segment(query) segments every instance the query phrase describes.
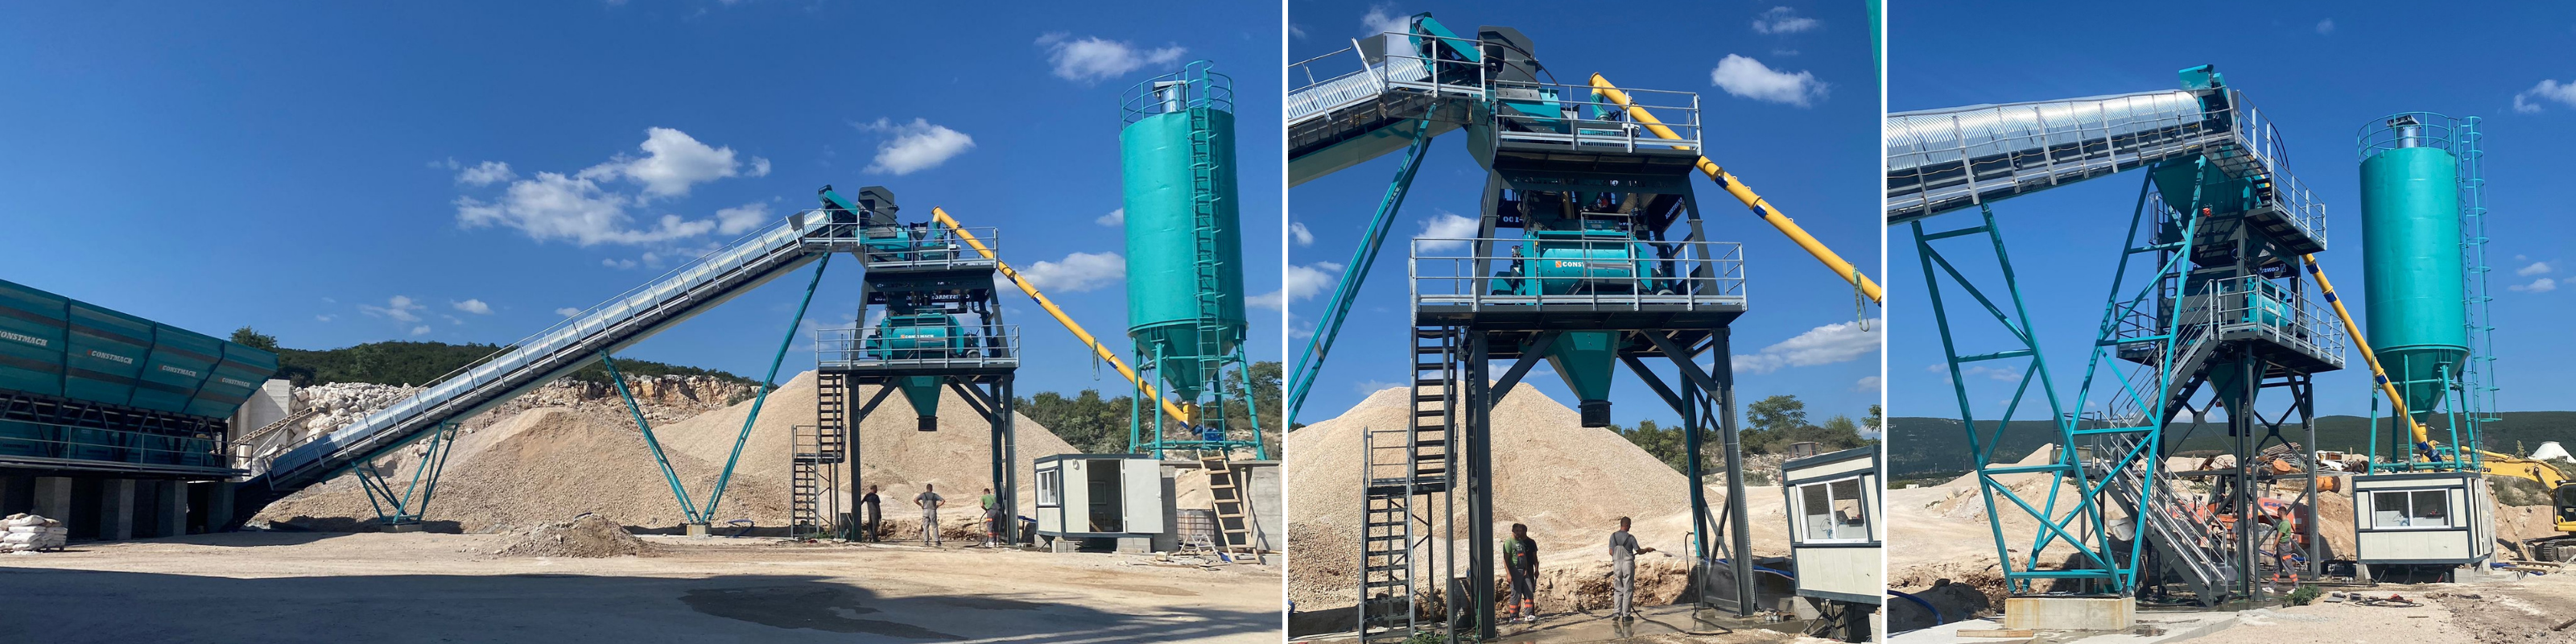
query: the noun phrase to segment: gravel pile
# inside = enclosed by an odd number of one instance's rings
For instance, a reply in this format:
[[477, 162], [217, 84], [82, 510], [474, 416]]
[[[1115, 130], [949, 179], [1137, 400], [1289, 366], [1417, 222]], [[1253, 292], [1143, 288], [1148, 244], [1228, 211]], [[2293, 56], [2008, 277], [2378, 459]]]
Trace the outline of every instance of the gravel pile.
[[570, 521], [551, 522], [504, 534], [503, 546], [491, 554], [501, 557], [554, 557], [597, 558], [623, 556], [654, 556], [655, 550], [653, 546], [636, 537], [615, 522], [594, 514], [584, 514]]

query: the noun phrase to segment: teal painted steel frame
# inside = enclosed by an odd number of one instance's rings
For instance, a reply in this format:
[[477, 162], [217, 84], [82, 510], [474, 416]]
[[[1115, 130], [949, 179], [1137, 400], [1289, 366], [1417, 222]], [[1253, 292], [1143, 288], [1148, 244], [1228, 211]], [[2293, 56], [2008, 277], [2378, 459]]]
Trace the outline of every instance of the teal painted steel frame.
[[[1997, 496], [2040, 519], [2038, 546], [2042, 548], [2061, 538], [2085, 557], [2092, 567], [2045, 571], [2035, 569], [2042, 554], [2034, 547], [2023, 570], [2011, 570], [2012, 551], [1998, 521], [1989, 523], [1999, 560], [2007, 563], [2004, 573], [2011, 593], [2030, 593], [2039, 579], [2098, 579], [2116, 592], [2127, 591], [2137, 580], [2136, 556], [2125, 566], [2110, 559], [2100, 505], [2093, 502], [2103, 488], [2100, 484], [2088, 484], [2083, 468], [2075, 461], [2076, 449], [2061, 449], [2055, 463], [2031, 466], [1995, 465], [1992, 451], [2036, 383], [2058, 429], [2059, 446], [2071, 445], [2077, 433], [2051, 383], [2050, 375], [1998, 225], [1990, 206], [1981, 205], [1979, 225], [1941, 232], [1927, 232], [1921, 220], [1910, 222], [1927, 289], [1927, 301], [1933, 312], [1970, 449], [1977, 465], [1977, 476], [1988, 516], [1998, 516]], [[2010, 335], [2016, 348], [1971, 355], [1963, 354], [1941, 287], [1944, 275]], [[2012, 396], [1988, 431], [1982, 431], [1966, 375], [1972, 363], [2027, 358]], [[1939, 240], [1982, 235], [1992, 248], [2006, 303], [2000, 303], [1933, 245]], [[2054, 519], [2058, 484], [2051, 485], [2045, 509], [2035, 508], [1995, 478], [2003, 474], [2049, 472], [2054, 484], [2073, 477], [2086, 496], [2063, 520]], [[2091, 544], [2066, 533], [2069, 525], [2081, 520], [2100, 544]]]
[[380, 524], [389, 526], [421, 523], [453, 446], [458, 427], [455, 421], [442, 423], [430, 433], [428, 446], [415, 466], [404, 491], [399, 495], [394, 494], [386, 477], [374, 465], [371, 458], [352, 468], [366, 493]]
[[741, 454], [785, 356], [791, 347], [831, 257], [827, 253], [818, 260], [816, 268], [798, 308], [781, 340], [781, 344], [765, 377], [756, 387], [754, 403], [746, 418], [735, 443], [704, 508], [703, 517], [713, 517], [728, 486]]
[[708, 524], [707, 517], [699, 513], [685, 487], [668, 461], [665, 452], [640, 409], [610, 355], [603, 352], [600, 357], [616, 389], [628, 407], [656, 462], [681, 508], [686, 522], [694, 524]]
[[1319, 376], [1325, 359], [1378, 254], [1387, 233], [1409, 191], [1410, 185], [1421, 166], [1431, 140], [1429, 119], [1423, 119], [1415, 131], [1420, 134], [1414, 139], [1395, 177], [1391, 180], [1379, 207], [1343, 272], [1325, 311], [1309, 340], [1289, 384], [1285, 410], [1287, 426], [1292, 427], [1312, 385]]

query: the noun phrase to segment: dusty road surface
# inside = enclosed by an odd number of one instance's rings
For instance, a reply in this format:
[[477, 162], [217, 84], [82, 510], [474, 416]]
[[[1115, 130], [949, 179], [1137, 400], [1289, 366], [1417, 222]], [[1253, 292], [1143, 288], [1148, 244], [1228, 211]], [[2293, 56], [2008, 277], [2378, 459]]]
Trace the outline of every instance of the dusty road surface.
[[886, 546], [791, 545], [765, 539], [651, 538], [658, 556], [585, 559], [494, 557], [501, 538], [495, 535], [245, 532], [106, 544], [76, 544], [66, 553], [0, 556], [0, 623], [48, 642], [235, 642], [344, 644], [353, 640], [396, 642], [1053, 642], [1278, 642], [1280, 573], [1275, 566], [1230, 566], [1219, 570], [1141, 565], [1143, 557]]
[[2560, 574], [2528, 577], [2517, 580], [2451, 584], [2383, 584], [2356, 590], [2371, 597], [2402, 596], [2422, 607], [2366, 606], [2348, 602], [2241, 612], [2238, 626], [2191, 641], [2195, 644], [2277, 644], [2285, 642], [2335, 642], [2339, 644], [2422, 644], [2436, 642], [2507, 642], [2545, 644], [2576, 644], [2576, 625], [2560, 631], [2552, 628], [2576, 619], [2576, 575]]

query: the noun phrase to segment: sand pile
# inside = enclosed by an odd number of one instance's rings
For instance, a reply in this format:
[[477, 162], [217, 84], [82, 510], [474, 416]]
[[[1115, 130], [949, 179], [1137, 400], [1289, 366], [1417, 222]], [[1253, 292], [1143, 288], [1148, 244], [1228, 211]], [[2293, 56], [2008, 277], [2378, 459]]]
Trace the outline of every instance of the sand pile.
[[[917, 432], [914, 412], [898, 393], [890, 395], [864, 421], [855, 445], [861, 475], [853, 480], [845, 466], [841, 478], [844, 487], [880, 486], [885, 522], [896, 535], [917, 537], [920, 512], [912, 503], [925, 484], [934, 484], [947, 503], [940, 516], [944, 534], [981, 534], [977, 496], [992, 480], [990, 460], [991, 428], [966, 401], [950, 392], [942, 396], [939, 414], [940, 432]], [[746, 471], [761, 470], [784, 482], [792, 449], [792, 425], [815, 425], [816, 375], [807, 371], [772, 392], [742, 453], [737, 482]], [[752, 404], [747, 401], [664, 427], [656, 426], [667, 450], [687, 453], [720, 465], [729, 454]], [[1018, 494], [1023, 515], [1035, 502], [1034, 458], [1079, 451], [1047, 429], [1022, 414], [1014, 417]], [[876, 387], [859, 387], [847, 402], [853, 413], [876, 393]], [[825, 495], [843, 499], [840, 511], [851, 512], [844, 489], [826, 489]]]
[[509, 533], [504, 538], [504, 546], [492, 553], [497, 557], [561, 557], [594, 558], [622, 556], [653, 556], [654, 547], [636, 537], [614, 522], [595, 514], [584, 514], [570, 521], [546, 523]]
[[[502, 417], [489, 427], [461, 431], [426, 519], [436, 527], [445, 521], [466, 532], [485, 532], [558, 521], [587, 512], [623, 526], [669, 529], [683, 521], [678, 502], [621, 402], [608, 408], [544, 408]], [[887, 523], [915, 535], [919, 516], [909, 502], [921, 482], [936, 482], [950, 503], [942, 518], [952, 535], [976, 530], [975, 496], [989, 478], [989, 428], [954, 394], [945, 398], [940, 432], [916, 432], [910, 410], [894, 398], [883, 404], [862, 427], [860, 442], [870, 482], [884, 485]], [[808, 371], [770, 393], [713, 520], [749, 519], [762, 528], [784, 526], [787, 520], [787, 478], [793, 426], [815, 424], [815, 377]], [[753, 402], [747, 400], [654, 429], [674, 470], [701, 507], [733, 446]], [[359, 529], [375, 516], [355, 477], [343, 476], [272, 503], [257, 519], [289, 522], [319, 529]], [[1016, 421], [1023, 499], [1030, 499], [1029, 458], [1074, 450], [1043, 427], [1023, 417]], [[422, 445], [378, 463], [397, 483], [405, 481]]]
[[[1510, 523], [1527, 524], [1541, 551], [1541, 610], [1556, 611], [1607, 605], [1607, 539], [1620, 516], [1634, 517], [1633, 532], [1643, 545], [1671, 553], [1687, 553], [1689, 484], [1686, 478], [1616, 433], [1600, 428], [1582, 428], [1576, 412], [1531, 389], [1518, 389], [1494, 407], [1494, 448], [1496, 535], [1507, 534]], [[1396, 388], [1379, 391], [1341, 416], [1289, 433], [1286, 449], [1300, 455], [1287, 461], [1289, 526], [1290, 598], [1303, 610], [1322, 610], [1356, 604], [1362, 437], [1365, 429], [1405, 427], [1410, 421], [1409, 390]], [[1777, 489], [1756, 487], [1748, 500], [1756, 553], [1786, 554], [1786, 528]], [[1640, 602], [1649, 605], [1668, 603], [1680, 595], [1686, 559], [1658, 553], [1640, 558]], [[1723, 502], [1723, 486], [1708, 492], [1712, 505]], [[1460, 502], [1454, 519], [1463, 523], [1466, 509]]]

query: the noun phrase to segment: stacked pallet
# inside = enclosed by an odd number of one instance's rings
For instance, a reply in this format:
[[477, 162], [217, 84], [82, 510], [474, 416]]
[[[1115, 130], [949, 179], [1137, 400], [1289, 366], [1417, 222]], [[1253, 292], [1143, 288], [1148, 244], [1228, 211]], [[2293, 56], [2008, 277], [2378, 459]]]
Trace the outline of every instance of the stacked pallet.
[[50, 550], [59, 550], [66, 545], [68, 530], [60, 521], [30, 514], [14, 514], [0, 520], [0, 552], [11, 553]]

